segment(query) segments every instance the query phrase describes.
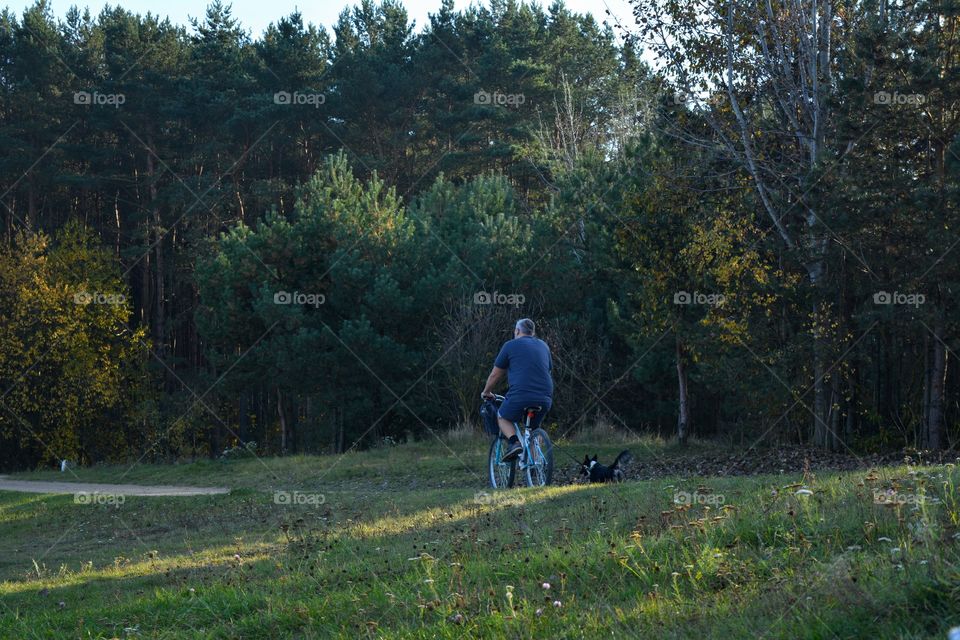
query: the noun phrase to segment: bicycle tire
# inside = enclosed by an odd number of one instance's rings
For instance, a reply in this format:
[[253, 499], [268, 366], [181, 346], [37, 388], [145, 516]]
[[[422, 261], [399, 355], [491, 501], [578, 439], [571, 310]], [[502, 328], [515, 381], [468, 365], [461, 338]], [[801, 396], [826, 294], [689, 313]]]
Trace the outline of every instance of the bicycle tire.
[[[531, 487], [546, 486], [551, 483], [554, 463], [552, 442], [544, 429], [538, 427], [530, 434], [529, 453], [533, 461], [526, 466], [527, 485]], [[541, 456], [543, 461], [543, 465], [539, 464]]]
[[505, 444], [508, 441], [502, 437], [497, 437], [492, 440], [488, 458], [488, 466], [489, 480], [491, 488], [498, 489], [509, 488], [513, 487], [515, 480], [517, 464], [515, 458], [508, 463], [501, 463], [500, 460], [506, 449]]

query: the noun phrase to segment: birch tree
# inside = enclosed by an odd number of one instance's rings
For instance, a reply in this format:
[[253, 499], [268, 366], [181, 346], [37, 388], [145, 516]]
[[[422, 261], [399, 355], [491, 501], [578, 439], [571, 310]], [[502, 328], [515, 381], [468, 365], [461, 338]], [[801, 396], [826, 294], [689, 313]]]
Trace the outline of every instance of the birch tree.
[[[762, 213], [785, 250], [805, 272], [810, 296], [810, 329], [812, 340], [813, 411], [813, 442], [832, 450], [841, 444], [830, 424], [830, 409], [836, 404], [829, 387], [828, 345], [824, 332], [831, 310], [822, 291], [829, 257], [838, 245], [817, 205], [819, 184], [832, 165], [854, 146], [855, 141], [841, 141], [832, 135], [835, 52], [842, 41], [835, 32], [849, 27], [849, 17], [838, 13], [834, 3], [815, 0], [711, 1], [633, 0], [642, 39], [662, 63], [662, 72], [674, 83], [679, 101], [697, 110], [710, 125], [715, 138], [690, 140], [703, 145], [719, 144], [748, 174]], [[675, 132], [690, 139], [689, 132]]]

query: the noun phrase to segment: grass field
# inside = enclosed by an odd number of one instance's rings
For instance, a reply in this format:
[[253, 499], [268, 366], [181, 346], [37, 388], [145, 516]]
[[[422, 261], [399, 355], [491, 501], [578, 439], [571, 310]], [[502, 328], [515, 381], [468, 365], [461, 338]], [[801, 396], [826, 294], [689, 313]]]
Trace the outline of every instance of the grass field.
[[[871, 471], [720, 478], [671, 477], [603, 486], [572, 485], [485, 492], [486, 442], [465, 437], [449, 443], [456, 456], [438, 442], [401, 445], [341, 456], [206, 461], [179, 465], [78, 469], [75, 475], [50, 472], [16, 474], [15, 478], [230, 486], [231, 495], [125, 499], [78, 505], [72, 497], [0, 492], [0, 638], [463, 638], [596, 638], [600, 637], [715, 638], [945, 638], [948, 627], [960, 625], [960, 473], [954, 465], [882, 468]], [[557, 465], [567, 468], [588, 449], [609, 460], [624, 444], [586, 447], [573, 442], [558, 450]], [[676, 450], [653, 441], [629, 444], [636, 456], [678, 456]]]

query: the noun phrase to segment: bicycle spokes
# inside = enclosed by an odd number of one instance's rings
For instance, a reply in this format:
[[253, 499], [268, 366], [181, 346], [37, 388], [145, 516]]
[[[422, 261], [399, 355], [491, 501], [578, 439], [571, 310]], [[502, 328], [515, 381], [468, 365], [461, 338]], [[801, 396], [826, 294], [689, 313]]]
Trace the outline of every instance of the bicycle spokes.
[[495, 438], [491, 444], [488, 461], [489, 473], [489, 481], [492, 488], [507, 488], [512, 486], [516, 467], [515, 461], [504, 463], [502, 457], [506, 450], [506, 440], [502, 438]]

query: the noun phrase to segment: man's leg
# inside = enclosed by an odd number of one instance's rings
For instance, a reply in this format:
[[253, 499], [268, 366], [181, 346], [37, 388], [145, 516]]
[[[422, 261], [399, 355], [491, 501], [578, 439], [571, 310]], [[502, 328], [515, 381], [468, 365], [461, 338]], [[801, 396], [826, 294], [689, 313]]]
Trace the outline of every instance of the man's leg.
[[498, 416], [498, 422], [500, 430], [503, 435], [509, 439], [516, 435], [516, 430], [512, 422], [505, 418]]
[[[498, 424], [501, 432], [508, 440], [508, 445], [507, 450], [500, 459], [504, 462], [509, 461], [517, 457], [522, 451], [522, 446], [518, 438], [516, 430], [512, 421], [504, 417], [498, 412]], [[501, 411], [505, 408], [502, 404]], [[509, 409], [506, 413], [510, 414]], [[505, 404], [510, 401], [508, 399]]]

